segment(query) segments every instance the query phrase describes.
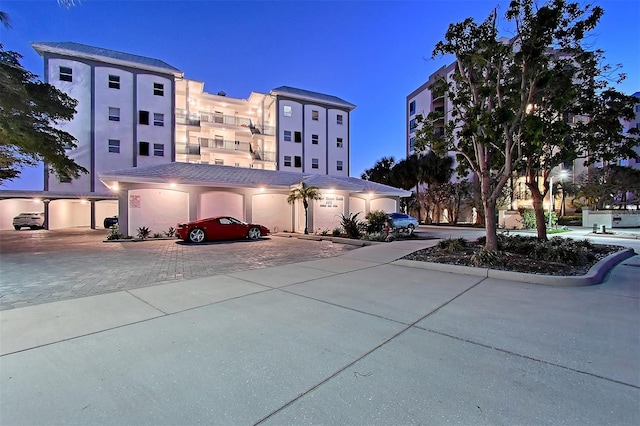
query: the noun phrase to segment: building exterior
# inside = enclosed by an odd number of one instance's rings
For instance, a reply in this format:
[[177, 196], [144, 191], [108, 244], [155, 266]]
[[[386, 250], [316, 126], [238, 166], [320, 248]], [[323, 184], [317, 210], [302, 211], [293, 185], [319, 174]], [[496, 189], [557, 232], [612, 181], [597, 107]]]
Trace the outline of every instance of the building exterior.
[[248, 99], [230, 98], [223, 92], [211, 94], [204, 91], [204, 82], [184, 79], [177, 82], [176, 101], [176, 161], [273, 170], [294, 171], [341, 176], [349, 176], [349, 133], [350, 113], [356, 106], [337, 97], [285, 86], [273, 90], [268, 94], [252, 92]]
[[44, 80], [78, 101], [77, 112], [73, 120], [63, 125], [62, 129], [74, 135], [78, 141], [76, 149], [70, 149], [66, 154], [90, 172], [73, 180], [59, 180], [56, 176], [45, 172], [44, 191], [94, 194], [108, 194], [109, 190], [99, 180], [98, 173], [106, 170], [166, 163], [174, 161], [175, 109], [175, 80], [182, 77], [182, 72], [160, 60], [69, 42], [35, 42], [31, 45], [44, 59]]
[[[636, 103], [634, 107], [635, 115], [633, 119], [628, 121], [626, 120], [622, 122], [623, 126], [623, 130], [626, 134], [630, 129], [635, 128], [640, 130], [640, 92], [635, 92], [632, 96], [636, 98]], [[621, 159], [618, 163], [619, 165], [632, 167], [640, 170], [640, 161], [633, 159]], [[640, 156], [640, 142], [636, 147], [636, 151]]]
[[[232, 98], [221, 92], [216, 94], [206, 93], [203, 82], [185, 78], [182, 71], [160, 60], [71, 42], [36, 42], [31, 45], [44, 59], [44, 80], [78, 100], [76, 117], [60, 127], [77, 138], [77, 148], [67, 150], [67, 155], [90, 172], [75, 179], [60, 179], [45, 170], [43, 191], [0, 191], [0, 229], [11, 229], [11, 217], [23, 211], [45, 211], [45, 228], [51, 229], [75, 226], [99, 227], [104, 217], [120, 214], [120, 222], [127, 228], [145, 221], [144, 217], [161, 215], [153, 209], [133, 207], [129, 192], [128, 173], [114, 175], [113, 170], [136, 170], [150, 174], [141, 178], [136, 171], [135, 192], [167, 184], [167, 174], [158, 175], [155, 167], [181, 163], [198, 163], [207, 167], [197, 169], [208, 178], [195, 184], [200, 190], [185, 189], [184, 183], [173, 192], [158, 192], [164, 194], [187, 194], [188, 203], [171, 204], [145, 193], [145, 200], [154, 200], [152, 205], [165, 210], [164, 224], [205, 217], [214, 213], [233, 215], [245, 220], [252, 216], [251, 209], [238, 209], [238, 199], [245, 207], [251, 204], [246, 192], [257, 191], [249, 169], [274, 172], [267, 180], [281, 182], [288, 179], [296, 185], [303, 181], [321, 183], [326, 191], [332, 191], [336, 184], [329, 176], [349, 179], [350, 113], [356, 106], [335, 96], [283, 86], [266, 93], [252, 92], [247, 99]], [[259, 193], [261, 210], [283, 215], [282, 221], [272, 218], [273, 225], [293, 228], [294, 208], [282, 202], [291, 187], [276, 185], [278, 194], [268, 198]], [[365, 184], [343, 181], [338, 187], [347, 203], [331, 205], [339, 213], [349, 213], [349, 191], [367, 192]], [[390, 201], [372, 203], [391, 211], [399, 209], [398, 197], [409, 195], [404, 191], [386, 188], [383, 192], [391, 195]], [[369, 195], [365, 204], [356, 196], [350, 206], [370, 208]], [[336, 222], [336, 211], [329, 219], [315, 223]], [[293, 174], [295, 179], [278, 177], [277, 173]], [[216, 172], [203, 172], [210, 165]], [[180, 170], [168, 167], [162, 173]], [[175, 205], [183, 206], [174, 213]]]

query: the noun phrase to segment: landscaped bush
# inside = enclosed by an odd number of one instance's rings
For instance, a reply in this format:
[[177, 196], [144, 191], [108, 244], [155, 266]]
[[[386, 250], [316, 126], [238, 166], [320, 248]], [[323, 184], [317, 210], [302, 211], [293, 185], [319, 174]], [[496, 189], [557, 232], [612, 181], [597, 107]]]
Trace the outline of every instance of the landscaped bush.
[[119, 232], [119, 228], [117, 224], [116, 224], [112, 226], [111, 225], [109, 233], [107, 236], [107, 240], [115, 240], [122, 239], [123, 235]]
[[167, 237], [174, 237], [176, 232], [175, 228], [171, 227], [170, 227], [165, 234], [166, 234]]
[[582, 226], [582, 216], [580, 215], [570, 215], [566, 216], [562, 216], [558, 218], [558, 225], [565, 226]]
[[367, 228], [366, 230], [368, 234], [375, 233], [380, 233], [384, 230], [385, 223], [388, 219], [388, 215], [383, 211], [379, 210], [375, 210], [368, 213], [365, 218], [367, 222]]
[[454, 252], [462, 250], [463, 248], [467, 246], [467, 241], [463, 238], [450, 238], [445, 240], [438, 242], [437, 247], [442, 250], [448, 252]]
[[[522, 218], [522, 222], [524, 229], [536, 229], [536, 225], [535, 210], [531, 209], [520, 208], [519, 211]], [[555, 212], [551, 212], [551, 226], [555, 226], [558, 222], [558, 219]], [[545, 223], [548, 227], [549, 221], [549, 212], [545, 210], [544, 215], [545, 219]]]
[[363, 228], [367, 225], [356, 217], [361, 213], [359, 212], [357, 213], [345, 215], [343, 214], [340, 215], [341, 225], [345, 232], [348, 238], [359, 239], [361, 236]]
[[139, 227], [137, 231], [137, 238], [140, 239], [144, 240], [145, 239], [150, 235], [150, 231], [148, 227]]
[[334, 237], [338, 237], [342, 235], [343, 231], [343, 229], [339, 227], [337, 227], [333, 229], [332, 234]]

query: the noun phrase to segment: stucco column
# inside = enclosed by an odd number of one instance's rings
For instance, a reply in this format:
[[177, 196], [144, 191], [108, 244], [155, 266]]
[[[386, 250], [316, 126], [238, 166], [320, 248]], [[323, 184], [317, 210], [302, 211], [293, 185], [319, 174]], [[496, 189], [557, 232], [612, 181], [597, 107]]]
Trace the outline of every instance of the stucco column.
[[119, 232], [127, 235], [131, 235], [129, 228], [128, 219], [128, 203], [129, 191], [121, 185], [119, 190], [118, 199], [118, 224]]

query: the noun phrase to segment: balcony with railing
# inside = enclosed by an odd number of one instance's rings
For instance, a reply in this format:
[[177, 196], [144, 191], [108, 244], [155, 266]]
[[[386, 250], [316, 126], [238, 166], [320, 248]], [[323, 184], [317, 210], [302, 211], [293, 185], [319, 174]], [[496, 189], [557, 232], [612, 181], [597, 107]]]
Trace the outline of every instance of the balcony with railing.
[[275, 152], [269, 151], [263, 151], [252, 147], [251, 143], [246, 142], [226, 140], [217, 138], [197, 138], [201, 149], [212, 150], [235, 151], [249, 154], [254, 160], [271, 162], [275, 162]]
[[195, 126], [199, 126], [208, 124], [232, 127], [239, 127], [246, 128], [253, 135], [266, 135], [271, 136], [275, 135], [275, 127], [266, 125], [255, 124], [251, 118], [235, 115], [227, 115], [220, 113], [213, 113], [201, 111], [188, 113], [185, 109], [178, 108], [176, 111], [176, 123]]
[[187, 115], [185, 110], [177, 110], [175, 118], [176, 124], [180, 124], [192, 126], [200, 126], [200, 120], [196, 114], [191, 114]]

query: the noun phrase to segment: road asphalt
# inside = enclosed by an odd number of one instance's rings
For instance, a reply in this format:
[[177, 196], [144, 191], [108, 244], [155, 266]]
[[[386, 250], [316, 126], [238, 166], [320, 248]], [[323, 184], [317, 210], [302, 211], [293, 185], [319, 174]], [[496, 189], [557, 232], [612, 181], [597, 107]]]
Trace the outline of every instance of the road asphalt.
[[434, 243], [416, 239], [353, 249], [338, 256], [165, 283], [121, 291], [0, 311], [0, 425], [98, 424], [129, 425], [363, 424], [513, 424], [638, 425], [640, 420], [640, 256], [632, 256], [615, 265], [600, 285], [574, 287], [532, 284], [519, 281], [425, 269], [397, 261], [402, 256]]

